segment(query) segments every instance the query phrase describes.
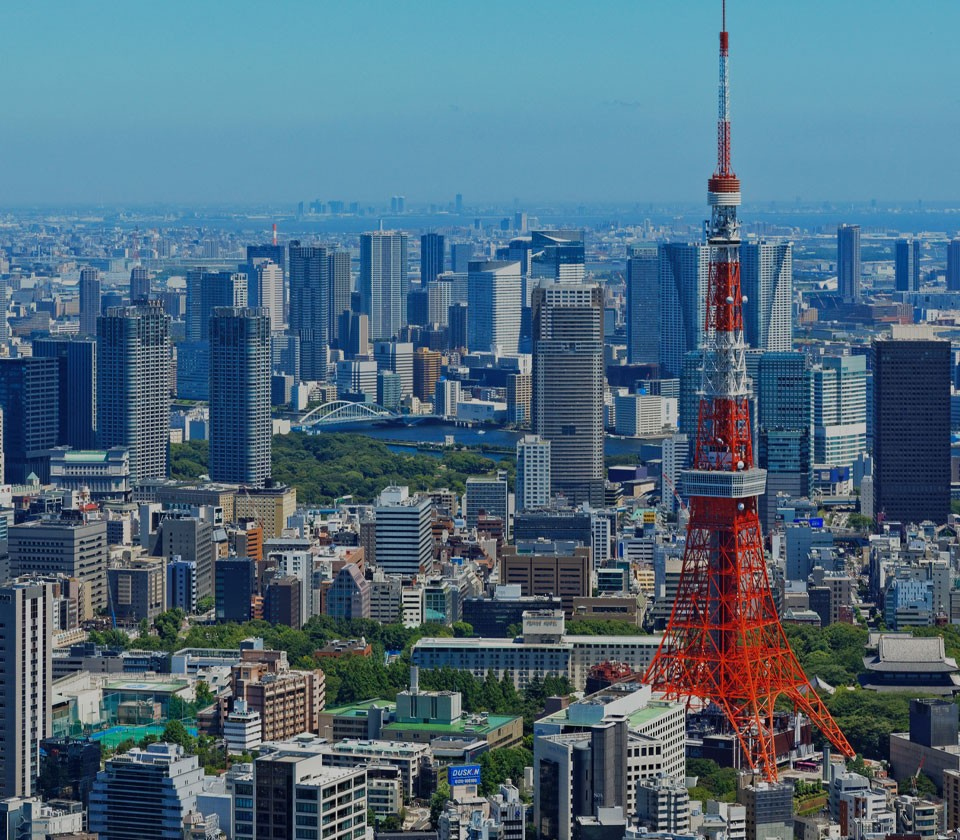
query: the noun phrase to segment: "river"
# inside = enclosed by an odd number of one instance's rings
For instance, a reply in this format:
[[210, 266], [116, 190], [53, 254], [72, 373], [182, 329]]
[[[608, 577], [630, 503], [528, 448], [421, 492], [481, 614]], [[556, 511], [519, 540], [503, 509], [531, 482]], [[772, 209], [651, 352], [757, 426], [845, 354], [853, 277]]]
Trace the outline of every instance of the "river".
[[[505, 452], [491, 452], [489, 457], [515, 452], [516, 442], [525, 433], [495, 427], [459, 426], [453, 423], [431, 418], [406, 424], [378, 422], [357, 422], [325, 427], [324, 431], [357, 434], [387, 442], [390, 449], [397, 452], [408, 452], [418, 444], [443, 445], [450, 436], [456, 445], [474, 448], [487, 447]], [[605, 456], [621, 457], [628, 463], [636, 463], [639, 457], [645, 460], [659, 457], [660, 444], [641, 439], [605, 437]]]

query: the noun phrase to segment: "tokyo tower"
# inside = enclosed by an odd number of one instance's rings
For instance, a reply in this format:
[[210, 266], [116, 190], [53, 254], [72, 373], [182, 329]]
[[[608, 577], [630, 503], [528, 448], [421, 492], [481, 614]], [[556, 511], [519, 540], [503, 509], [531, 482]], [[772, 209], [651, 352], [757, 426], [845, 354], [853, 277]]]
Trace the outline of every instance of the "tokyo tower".
[[777, 699], [782, 697], [810, 719], [842, 755], [854, 756], [850, 745], [807, 680], [786, 639], [770, 589], [758, 515], [758, 497], [764, 492], [766, 471], [755, 467], [751, 440], [742, 310], [739, 252], [741, 238], [737, 210], [741, 202], [739, 180], [732, 171], [728, 76], [728, 39], [724, 2], [720, 49], [718, 156], [716, 171], [707, 183], [711, 215], [707, 235], [711, 258], [707, 293], [698, 425], [692, 468], [681, 474], [690, 510], [681, 576], [670, 620], [661, 644], [644, 680], [669, 697], [689, 704], [696, 698], [723, 711], [738, 739], [745, 764], [769, 782], [777, 779], [773, 716]]

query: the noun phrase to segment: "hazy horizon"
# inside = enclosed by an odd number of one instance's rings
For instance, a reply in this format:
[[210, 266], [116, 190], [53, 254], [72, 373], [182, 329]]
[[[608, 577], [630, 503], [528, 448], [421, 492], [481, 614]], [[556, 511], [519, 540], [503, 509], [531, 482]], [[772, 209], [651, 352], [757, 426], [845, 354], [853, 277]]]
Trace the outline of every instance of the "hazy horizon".
[[[518, 200], [521, 204], [693, 204], [705, 201], [705, 182], [714, 165], [719, 0], [666, 3], [533, 4], [517, 7], [501, 0], [475, 4], [356, 2], [337, 4], [291, 2], [272, 7], [250, 2], [194, 4], [179, 1], [161, 4], [90, 5], [43, 2], [6, 7], [1, 13], [8, 67], [0, 141], [0, 206], [201, 205], [285, 205], [315, 198], [378, 203], [400, 193], [412, 204], [444, 203], [460, 191], [469, 206]], [[959, 125], [952, 36], [960, 24], [960, 4], [924, 0], [908, 5], [891, 0], [781, 4], [730, 0], [733, 160], [747, 202], [869, 202], [960, 201], [960, 182], [953, 149]]]

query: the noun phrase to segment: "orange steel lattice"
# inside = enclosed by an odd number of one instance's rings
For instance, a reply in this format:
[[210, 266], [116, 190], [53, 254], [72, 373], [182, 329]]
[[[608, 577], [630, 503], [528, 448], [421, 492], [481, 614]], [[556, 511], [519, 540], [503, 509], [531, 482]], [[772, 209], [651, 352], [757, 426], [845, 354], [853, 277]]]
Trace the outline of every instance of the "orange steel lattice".
[[769, 782], [777, 779], [774, 722], [775, 703], [782, 697], [792, 702], [795, 712], [806, 714], [832, 744], [847, 757], [855, 754], [819, 696], [813, 691], [787, 641], [772, 596], [764, 556], [757, 501], [765, 482], [765, 472], [755, 468], [751, 443], [739, 259], [740, 231], [736, 208], [740, 203], [740, 184], [730, 167], [730, 127], [727, 77], [728, 35], [724, 26], [720, 39], [720, 81], [717, 170], [707, 184], [712, 213], [707, 235], [712, 254], [707, 291], [699, 420], [692, 469], [683, 473], [684, 488], [690, 496], [687, 539], [676, 599], [664, 638], [644, 679], [669, 697], [689, 703], [695, 697], [721, 708], [736, 734], [746, 763]]

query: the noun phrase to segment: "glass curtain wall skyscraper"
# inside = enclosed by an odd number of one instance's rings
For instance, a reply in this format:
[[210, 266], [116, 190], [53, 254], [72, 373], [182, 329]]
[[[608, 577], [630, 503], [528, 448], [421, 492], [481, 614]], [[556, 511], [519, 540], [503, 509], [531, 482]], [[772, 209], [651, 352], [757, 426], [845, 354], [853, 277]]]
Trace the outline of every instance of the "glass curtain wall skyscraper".
[[82, 336], [96, 336], [96, 322], [100, 314], [101, 302], [101, 282], [98, 269], [90, 267], [86, 267], [80, 270], [79, 285], [79, 308], [80, 322], [79, 329]]
[[338, 346], [343, 350], [343, 340], [346, 336], [340, 336], [340, 321], [343, 313], [351, 311], [352, 280], [351, 275], [351, 256], [349, 251], [336, 250], [328, 252], [329, 300], [329, 318], [328, 335], [331, 341], [337, 340]]
[[920, 241], [916, 239], [901, 239], [895, 243], [895, 290], [900, 291], [919, 291], [920, 285]]
[[704, 303], [709, 275], [710, 247], [699, 243], [667, 243], [660, 246], [660, 363], [662, 376], [681, 377], [685, 355], [700, 348], [702, 342], [705, 319]]
[[300, 376], [305, 381], [324, 381], [327, 377], [329, 334], [329, 317], [328, 310], [330, 294], [328, 253], [325, 247], [313, 245], [303, 245], [298, 241], [292, 241], [289, 247], [290, 304], [289, 311], [290, 332], [300, 340]]
[[837, 236], [838, 255], [837, 260], [838, 284], [838, 293], [841, 299], [847, 303], [859, 302], [861, 295], [860, 285], [861, 273], [860, 226], [843, 224], [838, 227]]
[[445, 269], [445, 236], [435, 233], [427, 233], [420, 236], [420, 271], [421, 285], [425, 286], [436, 279]]
[[862, 356], [824, 356], [813, 370], [813, 399], [814, 457], [815, 465], [827, 466], [852, 467], [855, 460], [866, 448], [866, 358]]
[[886, 519], [916, 524], [928, 519], [937, 524], [946, 523], [950, 509], [950, 342], [920, 335], [917, 329], [895, 330], [893, 339], [879, 339], [874, 342], [874, 396], [875, 512]]
[[659, 251], [656, 246], [629, 246], [628, 251], [626, 281], [626, 307], [627, 359], [629, 364], [658, 363], [660, 346], [660, 287]]
[[785, 352], [792, 349], [792, 243], [759, 241], [741, 244], [741, 283], [743, 294], [747, 299], [744, 303], [743, 312], [745, 341], [749, 347], [766, 351]]
[[270, 316], [264, 308], [218, 308], [211, 319], [210, 394], [210, 451], [209, 468], [211, 480], [261, 488], [271, 473], [271, 451], [272, 429], [270, 392], [271, 376], [271, 345]]
[[775, 519], [777, 494], [785, 494], [795, 498], [810, 497], [813, 473], [813, 428], [812, 424], [813, 384], [810, 361], [806, 354], [799, 352], [770, 352], [760, 354], [755, 389], [757, 395], [758, 461], [760, 467], [767, 470], [766, 490], [760, 501], [760, 517], [764, 527], [771, 528]]

